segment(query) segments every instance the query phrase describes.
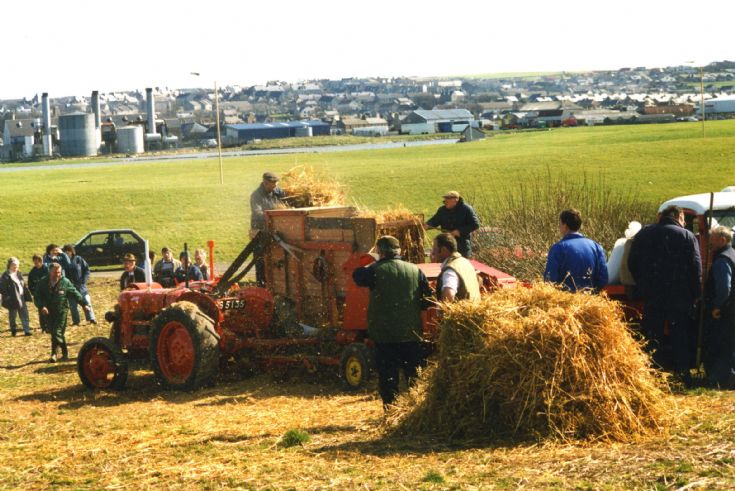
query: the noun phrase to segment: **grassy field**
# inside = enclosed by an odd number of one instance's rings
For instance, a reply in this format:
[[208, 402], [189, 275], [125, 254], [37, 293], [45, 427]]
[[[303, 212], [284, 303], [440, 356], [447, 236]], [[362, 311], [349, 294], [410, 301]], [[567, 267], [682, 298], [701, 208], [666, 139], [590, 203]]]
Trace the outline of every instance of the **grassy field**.
[[[469, 441], [450, 443], [415, 434], [410, 440], [388, 439], [382, 434], [382, 407], [375, 390], [349, 394], [342, 391], [330, 372], [312, 376], [297, 371], [285, 384], [264, 373], [248, 379], [230, 373], [219, 378], [215, 386], [191, 393], [161, 392], [149, 371], [140, 368], [132, 371], [126, 391], [91, 393], [81, 387], [74, 362], [47, 364], [49, 338], [41, 334], [33, 321], [33, 337], [11, 337], [5, 328], [0, 334], [0, 489], [387, 489], [732, 489], [735, 485], [735, 392], [694, 391], [677, 395], [671, 413], [677, 423], [668, 437], [631, 444], [576, 443], [568, 444], [545, 441]], [[111, 307], [117, 294], [114, 280], [94, 279], [90, 287], [98, 316]], [[67, 337], [73, 357], [87, 338], [108, 334], [105, 325], [69, 328]]]
[[219, 185], [218, 159], [120, 165], [71, 169], [27, 170], [0, 174], [0, 257], [20, 256], [27, 265], [33, 252], [42, 250], [48, 242], [74, 242], [90, 230], [117, 227], [131, 227], [150, 240], [153, 249], [168, 245], [179, 251], [186, 240], [190, 247], [204, 245], [209, 238], [217, 241], [220, 259], [229, 260], [245, 245], [249, 223], [249, 193], [258, 186], [263, 170], [282, 172], [296, 165], [311, 165], [345, 184], [352, 203], [378, 211], [401, 204], [417, 212], [429, 214], [440, 204], [440, 195], [448, 189], [457, 189], [480, 204], [485, 198], [516, 185], [534, 186], [537, 175], [546, 173], [563, 174], [572, 179], [582, 175], [604, 177], [606, 185], [622, 193], [630, 192], [653, 204], [676, 195], [717, 190], [735, 182], [735, 121], [707, 122], [707, 139], [701, 139], [699, 123], [554, 129], [550, 131], [502, 134], [473, 143], [339, 153], [229, 158], [224, 159], [225, 185]]

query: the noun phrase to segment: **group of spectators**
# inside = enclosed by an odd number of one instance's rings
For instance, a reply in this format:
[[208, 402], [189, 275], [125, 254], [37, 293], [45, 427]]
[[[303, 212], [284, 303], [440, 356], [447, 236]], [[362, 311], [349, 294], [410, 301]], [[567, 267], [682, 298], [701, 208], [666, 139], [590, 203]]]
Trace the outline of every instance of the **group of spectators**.
[[94, 325], [96, 321], [87, 285], [91, 271], [86, 261], [75, 253], [74, 245], [68, 244], [61, 248], [54, 244], [49, 244], [44, 255], [36, 254], [32, 257], [33, 267], [28, 274], [27, 284], [20, 270], [20, 260], [15, 257], [8, 258], [6, 270], [0, 278], [0, 294], [2, 298], [2, 306], [8, 310], [10, 330], [13, 336], [17, 335], [17, 319], [20, 318], [25, 337], [31, 335], [28, 304], [32, 301], [38, 310], [40, 324], [42, 331], [50, 333], [51, 339], [51, 362], [56, 362], [60, 352], [62, 360], [68, 359], [68, 351], [65, 336], [68, 313], [71, 313], [72, 325], [78, 325], [82, 322], [78, 307], [82, 305], [86, 321]]
[[[73, 327], [81, 324], [80, 305], [89, 324], [97, 324], [88, 285], [91, 271], [86, 260], [77, 254], [73, 245], [69, 244], [60, 247], [55, 244], [49, 244], [44, 255], [34, 254], [32, 258], [33, 266], [29, 271], [26, 279], [20, 269], [21, 261], [14, 256], [7, 260], [5, 272], [0, 276], [0, 302], [7, 311], [11, 336], [18, 336], [19, 322], [25, 336], [31, 336], [29, 304], [33, 302], [38, 311], [40, 329], [51, 334], [51, 362], [68, 359], [68, 351], [65, 336], [69, 313]], [[171, 250], [165, 246], [162, 251], [163, 258], [155, 264], [153, 279], [164, 286], [169, 287], [187, 281], [208, 280], [209, 276], [205, 250], [201, 249], [194, 250], [195, 262], [189, 265], [188, 253], [182, 253], [179, 261], [173, 259]], [[123, 261], [124, 271], [120, 279], [120, 290], [127, 288], [131, 282], [145, 282], [145, 272], [137, 266], [134, 254], [126, 254]]]
[[[195, 249], [194, 254], [194, 263], [190, 262], [188, 251], [182, 251], [179, 256], [179, 260], [175, 260], [173, 251], [168, 247], [163, 247], [161, 251], [162, 258], [155, 262], [155, 253], [151, 252], [148, 259], [154, 264], [152, 272], [152, 280], [165, 288], [170, 288], [187, 281], [209, 281], [209, 269], [206, 263], [206, 253], [204, 249]], [[136, 257], [128, 252], [123, 259], [123, 272], [119, 280], [120, 290], [124, 290], [134, 283], [141, 283], [146, 281], [144, 269], [136, 264]]]
[[[686, 217], [682, 208], [672, 205], [661, 211], [657, 222], [641, 229], [633, 238], [623, 265], [635, 284], [630, 296], [643, 302], [643, 313], [641, 328], [648, 349], [657, 365], [670, 370], [687, 386], [692, 385], [691, 370], [701, 358], [710, 386], [735, 389], [735, 252], [732, 247], [733, 230], [723, 226], [713, 227], [709, 234], [709, 245], [712, 255], [711, 267], [703, 283], [701, 254], [697, 237], [686, 228]], [[582, 222], [581, 215], [577, 210], [569, 209], [560, 214], [560, 232], [563, 238], [550, 248], [544, 278], [559, 284], [569, 291], [598, 291], [607, 284], [608, 277], [605, 250], [598, 244], [579, 233]], [[701, 321], [703, 335], [700, 340], [698, 326]]]

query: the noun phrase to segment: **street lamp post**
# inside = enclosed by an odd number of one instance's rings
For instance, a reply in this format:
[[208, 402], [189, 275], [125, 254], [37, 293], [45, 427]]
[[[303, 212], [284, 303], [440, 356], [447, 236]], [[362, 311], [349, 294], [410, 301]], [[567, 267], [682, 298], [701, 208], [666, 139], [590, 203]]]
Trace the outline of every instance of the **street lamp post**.
[[[223, 169], [222, 148], [221, 141], [220, 118], [219, 104], [218, 89], [217, 81], [215, 79], [214, 83], [215, 105], [215, 117], [216, 127], [217, 143], [219, 162], [219, 168], [220, 184], [223, 185], [224, 183]], [[200, 72], [189, 72], [195, 76], [200, 76]]]
[[[702, 138], [706, 137], [705, 136], [705, 127], [706, 111], [704, 101], [704, 65], [699, 65], [700, 73], [700, 114], [702, 125]], [[695, 61], [688, 61], [684, 63], [694, 65]]]

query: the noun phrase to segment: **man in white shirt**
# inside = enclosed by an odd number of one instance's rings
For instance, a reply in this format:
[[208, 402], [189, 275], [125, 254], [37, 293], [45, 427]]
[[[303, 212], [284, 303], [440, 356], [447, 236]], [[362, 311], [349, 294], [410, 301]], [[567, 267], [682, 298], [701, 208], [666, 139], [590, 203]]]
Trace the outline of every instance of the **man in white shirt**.
[[434, 239], [432, 251], [432, 262], [442, 262], [441, 273], [437, 281], [437, 300], [451, 302], [457, 300], [468, 300], [474, 303], [480, 301], [480, 291], [477, 275], [470, 261], [462, 256], [458, 251], [456, 239], [449, 233], [441, 233]]

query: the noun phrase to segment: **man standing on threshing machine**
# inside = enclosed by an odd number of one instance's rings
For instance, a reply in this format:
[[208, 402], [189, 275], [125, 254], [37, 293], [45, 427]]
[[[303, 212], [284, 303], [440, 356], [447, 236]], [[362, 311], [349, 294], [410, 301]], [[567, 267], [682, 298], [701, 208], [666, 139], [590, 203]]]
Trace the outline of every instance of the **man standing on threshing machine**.
[[375, 360], [379, 381], [379, 390], [385, 409], [394, 402], [399, 390], [399, 371], [402, 369], [409, 384], [416, 378], [418, 368], [423, 362], [422, 330], [421, 311], [429, 306], [430, 287], [425, 276], [416, 265], [400, 260], [400, 242], [393, 236], [384, 236], [378, 239], [376, 245], [380, 260], [365, 267], [356, 269], [353, 273], [353, 279], [358, 286], [369, 287], [370, 291], [367, 316], [368, 322], [368, 336], [375, 344]]
[[435, 237], [431, 254], [432, 262], [442, 262], [441, 273], [436, 284], [436, 296], [439, 301], [451, 302], [457, 300], [468, 300], [475, 303], [480, 301], [480, 289], [476, 272], [470, 261], [459, 254], [456, 239], [450, 233], [443, 233]]
[[562, 239], [553, 245], [548, 252], [546, 269], [544, 275], [544, 280], [562, 285], [567, 290], [573, 292], [585, 289], [592, 289], [597, 292], [608, 283], [608, 273], [605, 252], [601, 245], [579, 233], [582, 223], [581, 213], [573, 208], [560, 212], [560, 218], [559, 229]]
[[[250, 233], [250, 238], [253, 239], [257, 233], [265, 229], [265, 211], [271, 210], [279, 207], [285, 197], [285, 192], [277, 186], [279, 179], [277, 175], [272, 172], [265, 172], [262, 177], [262, 181], [259, 187], [251, 194], [250, 199], [251, 217], [250, 224], [251, 228]], [[255, 262], [256, 274], [256, 280], [259, 286], [265, 286], [265, 265], [262, 256]]]
[[76, 300], [85, 310], [89, 309], [86, 299], [79, 293], [68, 279], [62, 276], [62, 266], [58, 263], [51, 263], [49, 267], [49, 275], [38, 283], [34, 297], [34, 301], [41, 314], [46, 317], [46, 324], [51, 334], [51, 356], [49, 361], [53, 363], [57, 362], [58, 349], [61, 348], [62, 360], [68, 360], [68, 351], [65, 338], [65, 332], [67, 323], [68, 299], [73, 296]]
[[644, 302], [642, 326], [648, 342], [648, 349], [654, 352], [654, 360], [665, 369], [670, 364], [662, 352], [664, 336], [667, 329], [671, 343], [671, 360], [675, 374], [686, 384], [690, 383], [690, 361], [691, 355], [689, 338], [696, 302], [700, 295], [702, 268], [697, 238], [685, 226], [685, 214], [680, 207], [673, 205], [663, 210], [660, 214], [658, 223], [646, 226], [635, 235], [628, 260], [628, 266]]
[[728, 389], [735, 389], [735, 251], [732, 246], [733, 230], [724, 226], [719, 226], [712, 229], [710, 235], [710, 245], [713, 255], [713, 260], [705, 285], [704, 296], [707, 319], [706, 346], [704, 362], [708, 378], [713, 385]]
[[444, 205], [438, 208], [434, 216], [429, 219], [425, 224], [425, 228], [439, 228], [444, 232], [449, 233], [456, 238], [459, 253], [466, 258], [471, 258], [471, 233], [480, 228], [480, 222], [474, 210], [470, 205], [466, 203], [457, 191], [448, 191], [443, 197]]

